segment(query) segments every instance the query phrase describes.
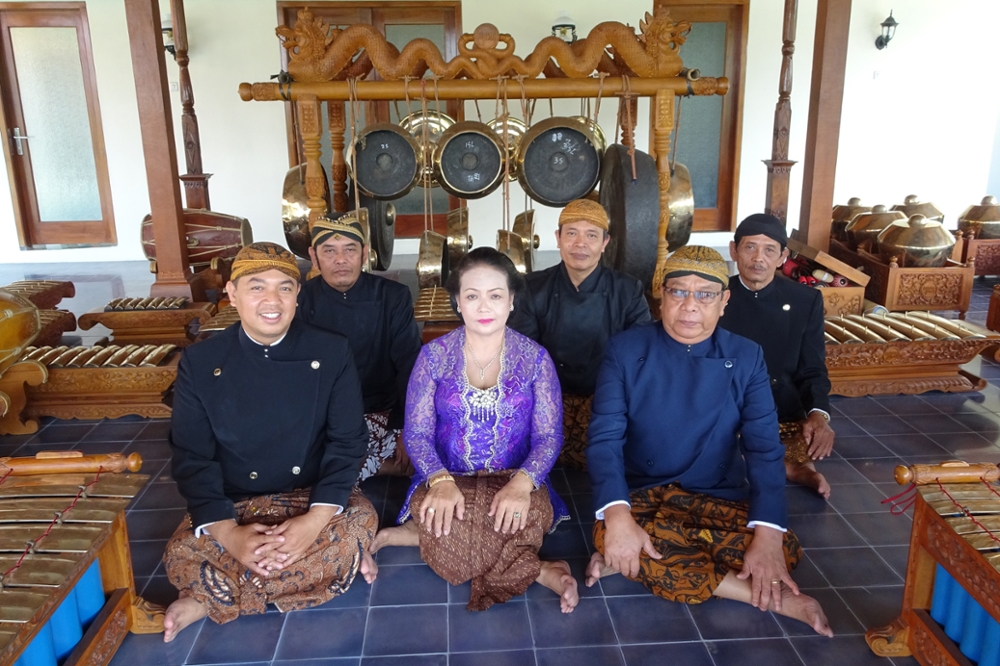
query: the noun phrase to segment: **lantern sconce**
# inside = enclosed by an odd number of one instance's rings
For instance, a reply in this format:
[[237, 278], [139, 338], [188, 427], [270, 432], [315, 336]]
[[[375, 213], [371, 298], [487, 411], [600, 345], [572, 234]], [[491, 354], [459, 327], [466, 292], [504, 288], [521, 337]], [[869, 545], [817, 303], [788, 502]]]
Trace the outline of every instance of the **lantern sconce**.
[[880, 24], [882, 31], [875, 41], [876, 48], [880, 50], [885, 49], [894, 36], [898, 22], [892, 17], [892, 11], [890, 11], [890, 15]]
[[573, 20], [564, 9], [560, 12], [552, 26], [552, 35], [559, 38], [568, 43], [574, 43], [577, 39], [576, 26]]
[[170, 53], [176, 60], [176, 52], [173, 33], [172, 19], [168, 16], [161, 21], [161, 30], [163, 38], [164, 51]]

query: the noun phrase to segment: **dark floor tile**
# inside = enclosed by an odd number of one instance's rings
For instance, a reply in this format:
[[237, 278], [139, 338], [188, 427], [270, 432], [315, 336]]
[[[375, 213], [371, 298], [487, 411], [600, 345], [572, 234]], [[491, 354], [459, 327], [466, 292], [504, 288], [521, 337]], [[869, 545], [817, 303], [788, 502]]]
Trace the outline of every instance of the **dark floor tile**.
[[899, 585], [903, 580], [879, 557], [871, 547], [862, 548], [846, 548], [812, 549], [808, 551], [809, 556], [830, 583], [835, 587], [855, 587], [889, 585]]
[[169, 419], [152, 419], [147, 422], [145, 427], [136, 438], [140, 440], [168, 440], [171, 426]]
[[376, 553], [375, 558], [379, 565], [402, 565], [421, 564], [423, 561], [420, 555], [420, 549], [416, 546], [399, 546], [383, 548]]
[[40, 430], [27, 444], [75, 444], [81, 441], [89, 432], [95, 428], [95, 424], [89, 423], [87, 424], [57, 425], [55, 424]]
[[[900, 435], [883, 435], [876, 437], [892, 454], [904, 458], [915, 455], [946, 455], [947, 451], [926, 435], [918, 433]], [[944, 415], [940, 415], [944, 418], [951, 418]]]
[[894, 571], [898, 574], [905, 580], [905, 576], [909, 554], [909, 545], [904, 546], [884, 546], [875, 548], [876, 552], [892, 567]]
[[849, 461], [832, 458], [817, 463], [817, 470], [822, 472], [827, 479], [829, 483], [836, 485], [839, 484], [856, 484], [865, 482], [864, 477], [859, 475], [857, 470]]
[[484, 652], [472, 653], [450, 653], [449, 658], [449, 666], [532, 666], [536, 665], [535, 653], [531, 650], [513, 651]]
[[870, 481], [877, 484], [894, 481], [894, 470], [896, 466], [905, 464], [901, 458], [897, 457], [885, 458], [858, 460], [852, 460], [848, 462], [861, 474]]
[[[130, 551], [133, 569], [135, 576], [144, 578], [152, 576], [161, 563], [167, 541], [163, 540], [160, 541], [146, 541], [130, 544]], [[158, 573], [163, 574], [162, 570]]]
[[364, 656], [382, 656], [416, 654], [445, 653], [448, 647], [448, 628], [447, 605], [431, 606], [379, 607], [370, 608], [365, 633]]
[[903, 586], [901, 585], [886, 587], [852, 588], [840, 590], [841, 595], [866, 629], [870, 629], [888, 624], [900, 615], [903, 593]]
[[836, 409], [841, 413], [849, 417], [862, 416], [876, 416], [887, 415], [891, 413], [886, 407], [873, 398], [869, 397], [864, 397], [860, 398], [839, 400], [835, 403]]
[[186, 509], [164, 509], [166, 510], [134, 511], [128, 512], [126, 518], [127, 529], [131, 541], [141, 541], [169, 539], [180, 524], [186, 513]]
[[13, 456], [17, 450], [24, 445], [20, 442], [11, 442], [9, 443], [0, 438], [0, 457], [4, 457]]
[[105, 454], [122, 453], [129, 443], [125, 441], [86, 440], [85, 440], [74, 445], [73, 450], [78, 451], [85, 455], [98, 455]]
[[[885, 407], [892, 413], [898, 416], [903, 416], [913, 414], [926, 414], [930, 412], [937, 412], [936, 408], [930, 403], [915, 395], [904, 395], [902, 396], [879, 396], [874, 398], [877, 402]], [[927, 409], [930, 404], [931, 410]]]
[[543, 559], [551, 560], [557, 559], [590, 557], [590, 551], [588, 544], [589, 534], [585, 537], [582, 529], [579, 524], [564, 522], [558, 526], [555, 532], [545, 535], [539, 555]]
[[959, 414], [950, 415], [952, 418], [973, 432], [996, 432], [1000, 431], [1000, 415], [989, 412], [983, 413]]
[[866, 436], [870, 435], [863, 428], [846, 417], [835, 417], [831, 419], [830, 425], [838, 437], [845, 437]]
[[243, 615], [235, 621], [220, 625], [210, 621], [205, 622], [188, 658], [187, 664], [215, 664], [261, 660], [269, 661], [273, 657], [286, 616], [282, 614], [268, 613], [260, 615]]
[[896, 434], [903, 434], [917, 432], [915, 428], [902, 419], [892, 415], [885, 415], [881, 416], [874, 416], [854, 417], [852, 420], [869, 434], [874, 436]]
[[376, 579], [372, 586], [371, 606], [448, 603], [448, 583], [427, 566], [421, 563], [420, 565], [391, 566], [381, 566]]
[[641, 597], [613, 597], [607, 599], [607, 605], [620, 643], [626, 644], [637, 643], [659, 643], [700, 640], [698, 631], [688, 612], [686, 604], [671, 602], [656, 596], [650, 595]]
[[829, 587], [830, 585], [809, 558], [807, 553], [803, 551], [803, 555], [798, 564], [791, 573], [793, 579], [800, 589], [823, 588]]
[[361, 659], [358, 657], [336, 658], [327, 658], [300, 660], [276, 660], [271, 662], [271, 666], [359, 666]]
[[876, 438], [870, 436], [856, 437], [841, 437], [838, 433], [835, 439], [834, 448], [835, 453], [846, 459], [857, 458], [871, 458], [884, 457], [893, 455], [890, 451], [883, 446]]
[[444, 654], [421, 654], [417, 655], [392, 656], [378, 657], [364, 657], [361, 661], [361, 666], [447, 666], [448, 662], [448, 655]]
[[[797, 485], [786, 485], [785, 492], [788, 516], [799, 515], [808, 515], [834, 513], [836, 512], [827, 501], [812, 489]], [[821, 470], [821, 466], [816, 469]]]
[[121, 645], [110, 662], [110, 666], [180, 666], [184, 664], [206, 620], [201, 620], [183, 630], [171, 643], [164, 643], [162, 634], [137, 634], [127, 633]]
[[854, 666], [886, 666], [887, 659], [875, 655], [862, 638], [855, 636], [844, 636], [836, 635], [832, 638], [814, 635], [810, 637], [795, 637], [790, 639], [793, 647], [806, 666], [843, 666], [847, 664]]
[[846, 517], [851, 526], [863, 536], [868, 545], [879, 546], [909, 545], [912, 522], [907, 515], [893, 515], [887, 511], [876, 513], [853, 514]]
[[591, 493], [592, 489], [589, 473], [585, 471], [574, 470], [565, 468], [564, 473], [566, 477], [568, 487], [573, 494], [587, 494]]
[[919, 398], [943, 413], [955, 415], [964, 414], [984, 414], [990, 412], [984, 405], [985, 397], [980, 393], [946, 394], [934, 392], [922, 394]]
[[788, 639], [776, 639], [749, 641], [745, 640], [736, 640], [716, 641], [708, 645], [708, 649], [712, 656], [716, 666], [775, 666], [779, 664], [783, 666], [800, 666], [802, 663]]
[[274, 659], [306, 659], [336, 656], [360, 656], [366, 621], [366, 609], [353, 608], [351, 609], [319, 610], [308, 612], [292, 612], [287, 614]]
[[926, 414], [924, 415], [907, 415], [904, 420], [912, 426], [919, 432], [927, 434], [932, 433], [944, 433], [967, 432], [968, 428], [948, 414]]
[[793, 516], [789, 517], [789, 526], [796, 534], [804, 548], [825, 548], [851, 546], [860, 546], [866, 544], [861, 536], [856, 533], [842, 516], [835, 514], [821, 514], [823, 515]]
[[564, 468], [557, 466], [550, 471], [549, 478], [549, 482], [554, 491], [565, 499], [572, 492], [565, 474]]
[[94, 441], [119, 442], [130, 442], [136, 438], [149, 424], [145, 421], [137, 421], [135, 422], [120, 423], [112, 422], [104, 422], [97, 425], [82, 439], [83, 442]]
[[628, 645], [621, 648], [628, 666], [662, 666], [666, 664], [674, 664], [686, 666], [714, 666], [705, 644], [699, 642], [691, 643], [656, 644], [648, 645]]
[[[840, 598], [835, 590], [828, 588], [827, 589], [809, 590], [808, 595], [816, 599], [822, 608], [835, 635], [856, 635], [863, 634], [866, 628], [862, 626], [844, 601]], [[816, 632], [810, 625], [798, 620], [775, 614], [775, 618], [784, 629], [787, 636], [815, 636]]]
[[32, 434], [16, 435], [0, 435], [0, 447], [13, 447], [15, 448], [27, 443], [34, 438], [37, 433], [30, 433]]
[[1000, 451], [996, 444], [1000, 437], [1000, 433], [991, 432], [983, 433], [968, 433], [936, 434], [930, 436], [932, 440], [941, 446], [946, 452], [963, 459], [967, 459], [967, 456], [996, 456]]
[[169, 442], [165, 440], [145, 440], [139, 439], [130, 443], [123, 449], [123, 453], [127, 455], [134, 452], [139, 453], [144, 462], [158, 460], [166, 460], [170, 458], [172, 454], [170, 447]]
[[536, 648], [599, 645], [614, 645], [618, 642], [604, 601], [600, 599], [583, 599], [571, 614], [562, 614], [559, 601], [554, 599], [550, 601], [535, 600], [527, 601]]
[[144, 492], [131, 508], [138, 510], [177, 509], [183, 509], [187, 507], [187, 503], [178, 490], [176, 484], [172, 482], [166, 483], [149, 483]]
[[703, 603], [689, 606], [689, 610], [703, 638], [708, 641], [732, 639], [777, 637], [782, 635], [782, 631], [770, 612], [764, 612], [744, 603], [725, 599], [713, 598]]
[[[169, 581], [166, 575], [157, 575], [147, 579], [144, 585], [140, 586], [138, 579], [136, 582], [136, 590], [144, 599], [151, 602], [166, 607], [178, 599], [178, 591]], [[161, 567], [160, 572], [165, 572]]]
[[523, 602], [496, 604], [488, 610], [481, 612], [469, 611], [458, 605], [449, 606], [449, 643], [451, 652], [480, 652], [494, 650], [510, 650], [529, 649], [533, 647], [531, 628], [529, 622], [527, 605]]
[[588, 524], [592, 524], [595, 519], [595, 513], [593, 503], [593, 496], [589, 493], [572, 496], [567, 502], [571, 516], [571, 522]]
[[620, 647], [614, 646], [612, 647], [603, 647], [548, 649], [540, 649], [536, 651], [537, 666], [625, 666]]
[[357, 575], [347, 591], [335, 597], [329, 601], [315, 608], [324, 610], [328, 609], [343, 608], [365, 607], [369, 606], [371, 593], [372, 585], [368, 584], [361, 575]]
[[888, 512], [888, 506], [881, 503], [885, 496], [872, 484], [859, 484], [853, 486], [834, 489], [828, 501], [840, 514]]

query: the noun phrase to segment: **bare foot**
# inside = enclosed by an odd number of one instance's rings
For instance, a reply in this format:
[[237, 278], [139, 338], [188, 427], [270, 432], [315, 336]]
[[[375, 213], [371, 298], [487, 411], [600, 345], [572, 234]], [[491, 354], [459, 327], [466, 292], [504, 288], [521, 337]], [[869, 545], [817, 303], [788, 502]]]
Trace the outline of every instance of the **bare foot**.
[[368, 584], [372, 584], [376, 579], [378, 572], [378, 567], [371, 555], [366, 549], [362, 553], [362, 558], [360, 566], [360, 572]]
[[181, 631], [193, 623], [207, 616], [208, 608], [191, 597], [182, 592], [180, 598], [169, 606], [166, 611], [163, 622], [164, 628], [164, 642], [171, 642], [177, 635]]
[[602, 554], [599, 552], [595, 552], [592, 557], [590, 562], [586, 568], [585, 583], [587, 587], [591, 587], [601, 578], [617, 573], [617, 572], [606, 564]]
[[830, 637], [834, 635], [826, 616], [817, 600], [804, 594], [794, 595], [787, 586], [782, 585], [782, 608], [779, 614], [799, 620], [811, 626], [818, 634]]
[[572, 575], [568, 563], [564, 561], [541, 561], [541, 573], [535, 581], [559, 594], [563, 613], [571, 613], [579, 602], [579, 598], [576, 579]]
[[825, 499], [828, 499], [831, 493], [831, 487], [823, 475], [817, 471], [814, 462], [809, 462], [797, 464], [786, 463], [786, 478], [794, 483], [812, 488]]
[[388, 546], [419, 546], [419, 529], [412, 518], [402, 525], [383, 529], [378, 532], [373, 540], [369, 550], [373, 554], [377, 552], [382, 548]]

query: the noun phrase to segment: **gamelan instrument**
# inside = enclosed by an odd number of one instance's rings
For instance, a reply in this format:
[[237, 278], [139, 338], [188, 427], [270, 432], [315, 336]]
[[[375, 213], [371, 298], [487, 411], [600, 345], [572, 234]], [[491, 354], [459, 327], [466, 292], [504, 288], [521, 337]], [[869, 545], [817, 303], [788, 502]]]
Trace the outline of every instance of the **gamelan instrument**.
[[1000, 471], [995, 464], [954, 461], [935, 465], [898, 466], [895, 472], [897, 483], [915, 483], [913, 524], [901, 615], [889, 625], [868, 630], [866, 639], [874, 654], [886, 657], [914, 656], [920, 664], [997, 666], [1000, 662], [1000, 488], [996, 484]]
[[120, 454], [82, 456], [80, 452], [51, 452], [32, 458], [0, 458], [0, 663], [21, 666], [107, 665], [126, 633], [157, 633], [162, 631], [163, 610], [137, 598], [132, 573], [124, 510], [148, 479], [147, 475], [114, 473], [138, 469], [142, 459], [136, 453], [126, 458]]
[[[359, 189], [360, 210], [367, 210], [368, 238], [369, 251], [372, 256], [372, 267], [376, 270], [388, 270], [391, 264], [394, 248], [396, 213], [395, 205], [389, 201], [374, 198], [367, 195]], [[349, 211], [357, 209], [353, 204], [354, 193], [353, 188], [349, 186]]]
[[835, 205], [832, 212], [831, 231], [831, 236], [843, 242], [847, 240], [846, 227], [854, 217], [860, 214], [870, 212], [872, 208], [861, 204], [861, 199], [857, 197], [853, 197], [849, 199], [847, 204]]
[[449, 211], [447, 215], [447, 246], [450, 265], [455, 265], [472, 249], [473, 239], [469, 233], [468, 207], [463, 206], [459, 208]]
[[895, 211], [899, 211], [905, 214], [907, 218], [917, 214], [923, 215], [929, 219], [939, 222], [944, 222], [944, 215], [933, 203], [927, 202], [921, 202], [917, 195], [912, 194], [906, 196], [903, 203], [894, 205], [891, 210]]
[[895, 260], [899, 267], [942, 267], [948, 262], [957, 239], [944, 228], [941, 222], [930, 219], [921, 214], [912, 214], [906, 222], [901, 221], [893, 222], [878, 234], [878, 251], [883, 261], [889, 263]]
[[982, 199], [981, 204], [968, 207], [958, 218], [958, 229], [972, 234], [976, 239], [1000, 239], [1000, 206], [994, 196], [987, 196]]
[[505, 116], [501, 118], [495, 118], [485, 123], [502, 139], [506, 139], [507, 152], [506, 157], [508, 165], [508, 178], [511, 182], [517, 179], [516, 151], [521, 139], [529, 127], [525, 122], [515, 117]]
[[407, 130], [393, 123], [375, 123], [361, 131], [352, 146], [353, 154], [347, 161], [349, 172], [360, 190], [372, 198], [390, 200], [402, 197], [415, 187], [423, 172], [424, 157], [422, 147]]
[[[651, 283], [655, 271], [657, 258], [657, 245], [655, 241], [658, 232], [660, 208], [656, 161], [648, 154], [639, 150], [634, 150], [636, 178], [632, 177], [632, 162], [628, 147], [620, 144], [614, 144], [607, 149], [603, 159], [600, 183], [600, 202], [608, 213], [610, 224], [609, 233], [610, 239], [603, 256], [606, 265], [635, 277], [645, 286]], [[693, 198], [687, 202], [691, 207], [690, 211], [693, 221]], [[690, 234], [690, 219], [686, 231]], [[672, 224], [675, 218], [671, 215]]]
[[888, 211], [884, 205], [876, 205], [868, 211], [856, 214], [845, 226], [844, 233], [848, 246], [855, 250], [860, 247], [867, 248], [870, 252], [877, 253], [877, 237], [883, 230], [896, 221], [904, 221], [908, 218], [900, 211]]
[[[234, 257], [243, 246], [253, 243], [252, 229], [247, 219], [203, 209], [183, 209], [183, 216], [189, 263], [192, 268], [207, 268], [215, 257], [227, 258]], [[151, 215], [146, 215], [141, 222], [141, 239], [145, 257], [153, 263], [156, 259], [156, 249]]]
[[37, 336], [40, 332], [42, 327], [38, 308], [26, 298], [5, 290], [0, 290], [0, 376], [9, 367], [18, 361], [23, 354], [25, 349]]
[[532, 125], [520, 140], [516, 154], [517, 176], [522, 187], [531, 198], [546, 206], [563, 207], [573, 200], [584, 197], [594, 189], [599, 180], [601, 168], [601, 154], [598, 150], [598, 141], [589, 124], [580, 118], [552, 117]]
[[169, 310], [175, 310], [185, 308], [188, 302], [187, 297], [139, 297], [137, 298], [120, 298], [112, 299], [104, 308], [104, 312], [121, 311]]
[[488, 195], [499, 187], [504, 177], [508, 150], [502, 139], [487, 124], [474, 121], [463, 121], [450, 126], [438, 139], [433, 158], [433, 172], [435, 181], [449, 194], [464, 199], [477, 199]]
[[[289, 169], [284, 179], [282, 191], [282, 222], [286, 241], [290, 250], [300, 258], [309, 259], [308, 250], [311, 246], [311, 236], [308, 224], [309, 218], [308, 195], [305, 188], [305, 174], [306, 166], [304, 162]], [[326, 203], [327, 211], [333, 210], [331, 197], [325, 169], [321, 165], [323, 190], [322, 197]]]
[[24, 280], [13, 282], [0, 288], [2, 290], [25, 298], [42, 310], [55, 308], [65, 298], [71, 298], [75, 296], [75, 285], [68, 281], [42, 280]]

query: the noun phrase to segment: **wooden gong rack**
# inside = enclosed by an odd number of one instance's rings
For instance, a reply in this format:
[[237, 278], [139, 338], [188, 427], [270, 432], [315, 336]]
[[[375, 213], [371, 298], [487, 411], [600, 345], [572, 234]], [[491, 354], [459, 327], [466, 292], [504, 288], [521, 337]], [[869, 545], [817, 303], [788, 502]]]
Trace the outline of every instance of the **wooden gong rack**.
[[[328, 101], [332, 156], [330, 170], [333, 186], [333, 210], [347, 211], [347, 167], [343, 157], [347, 127], [344, 105], [329, 102], [419, 99], [428, 92], [426, 74], [430, 70], [437, 100], [494, 100], [499, 95], [528, 99], [584, 98], [617, 95], [621, 107], [635, 119], [637, 97], [652, 97], [652, 148], [656, 158], [660, 207], [656, 270], [652, 284], [659, 284], [668, 251], [670, 164], [670, 135], [674, 127], [675, 96], [682, 95], [725, 95], [730, 83], [726, 77], [689, 79], [683, 75], [683, 63], [678, 53], [692, 27], [688, 21], [672, 22], [666, 9], [657, 9], [653, 15], [646, 13], [637, 30], [616, 21], [603, 22], [594, 27], [587, 37], [569, 44], [556, 37], [544, 37], [525, 59], [515, 55], [515, 40], [489, 23], [459, 37], [457, 57], [446, 61], [431, 40], [414, 38], [400, 51], [370, 25], [353, 25], [343, 29], [329, 26], [306, 9], [299, 12], [295, 28], [277, 27], [276, 32], [289, 54], [288, 81], [239, 84], [239, 94], [244, 101], [282, 101], [294, 103], [306, 165], [305, 184], [309, 209], [309, 227], [327, 212], [321, 163], [320, 101]], [[374, 70], [382, 81], [362, 80]], [[625, 136], [622, 142], [632, 146], [633, 137]]]

